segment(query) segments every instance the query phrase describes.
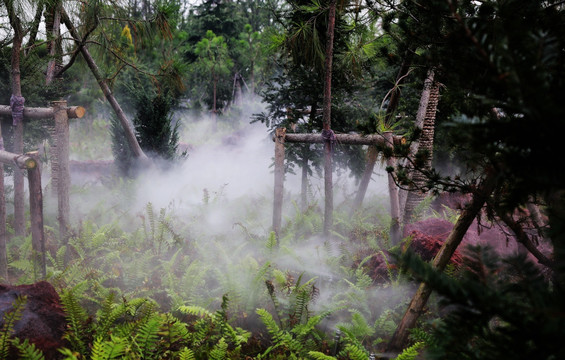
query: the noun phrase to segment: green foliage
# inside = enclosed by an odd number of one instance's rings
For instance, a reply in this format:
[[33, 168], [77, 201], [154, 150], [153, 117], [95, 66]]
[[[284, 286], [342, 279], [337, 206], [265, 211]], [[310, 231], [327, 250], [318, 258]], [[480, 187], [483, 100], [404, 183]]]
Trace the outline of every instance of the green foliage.
[[215, 359], [233, 358], [239, 354], [243, 345], [249, 340], [251, 333], [238, 327], [234, 328], [228, 322], [227, 312], [229, 299], [227, 295], [224, 295], [220, 309], [213, 313], [199, 306], [181, 306], [177, 309], [182, 313], [194, 316], [198, 319], [192, 324], [193, 330], [190, 335], [190, 338], [193, 356], [199, 358], [208, 356]]
[[110, 132], [112, 140], [112, 146], [111, 144], [112, 152], [116, 165], [119, 169], [120, 173], [128, 177], [132, 177], [136, 173], [133, 171], [134, 167], [134, 154], [128, 143], [123, 127], [119, 119], [115, 116], [110, 116]]
[[[166, 94], [149, 94], [148, 90], [133, 88], [129, 88], [135, 103], [136, 113], [133, 122], [137, 139], [143, 151], [149, 156], [160, 159], [165, 160], [163, 164], [180, 158], [186, 154], [177, 154], [179, 139], [179, 130], [180, 122], [173, 122], [172, 113], [173, 98]], [[116, 117], [112, 115], [110, 130], [112, 137], [112, 151], [121, 174], [132, 177], [137, 171], [135, 158], [125, 136], [124, 130], [120, 122]]]
[[45, 358], [42, 351], [36, 348], [35, 344], [31, 343], [26, 338], [23, 342], [16, 338], [12, 340], [12, 345], [18, 349], [19, 355], [18, 360], [44, 360]]
[[428, 357], [440, 359], [453, 356], [470, 359], [528, 358], [532, 356], [545, 359], [558, 358], [563, 355], [563, 347], [557, 339], [565, 332], [565, 324], [560, 318], [550, 315], [563, 308], [563, 304], [552, 285], [540, 274], [540, 269], [522, 256], [500, 259], [491, 249], [476, 247], [470, 251], [459, 280], [437, 272], [412, 254], [406, 254], [404, 261], [413, 273], [427, 282], [440, 294], [445, 297], [445, 305], [450, 305], [453, 309], [435, 329], [433, 338], [427, 351]]
[[316, 360], [335, 360], [336, 358], [332, 356], [329, 356], [318, 351], [309, 351], [308, 354], [310, 357]]
[[319, 347], [323, 337], [316, 329], [316, 325], [324, 318], [330, 314], [329, 312], [323, 313], [319, 315], [311, 316], [306, 323], [295, 323], [292, 328], [288, 329], [281, 328], [273, 318], [273, 317], [266, 309], [257, 309], [257, 313], [271, 336], [273, 344], [264, 351], [257, 359], [267, 359], [279, 356], [284, 356], [288, 358], [300, 358], [304, 357], [310, 352]]
[[12, 332], [16, 323], [22, 316], [23, 311], [27, 302], [27, 298], [25, 297], [19, 297], [15, 299], [10, 310], [4, 312], [3, 317], [2, 327], [0, 329], [0, 358], [7, 359], [10, 349]]
[[402, 353], [397, 356], [394, 360], [412, 360], [416, 359], [419, 354], [420, 350], [424, 347], [424, 343], [422, 342], [416, 342], [416, 343], [407, 348], [402, 351]]

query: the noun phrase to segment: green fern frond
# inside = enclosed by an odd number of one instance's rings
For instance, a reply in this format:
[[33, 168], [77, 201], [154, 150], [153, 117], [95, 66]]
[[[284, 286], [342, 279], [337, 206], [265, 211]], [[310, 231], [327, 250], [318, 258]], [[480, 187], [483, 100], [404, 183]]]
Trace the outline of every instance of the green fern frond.
[[0, 358], [3, 359], [9, 358], [8, 357], [10, 345], [10, 338], [15, 325], [19, 320], [22, 316], [23, 311], [27, 302], [27, 296], [19, 296], [12, 302], [12, 308], [4, 313], [3, 318], [3, 324], [0, 330]]
[[341, 353], [340, 351], [340, 356], [344, 356], [348, 359], [353, 360], [367, 360], [369, 356], [369, 353], [361, 346], [349, 343]]
[[141, 327], [135, 337], [135, 342], [139, 350], [139, 354], [142, 358], [146, 358], [156, 347], [159, 340], [159, 332], [161, 328], [162, 323], [159, 317], [154, 316], [146, 322]]
[[287, 278], [287, 274], [278, 269], [274, 269], [272, 273], [274, 279], [277, 285], [282, 286], [283, 286], [286, 284]]
[[257, 309], [256, 312], [259, 316], [261, 320], [266, 327], [271, 336], [274, 337], [278, 336], [280, 334], [281, 330], [280, 328], [272, 316], [267, 310], [263, 309]]
[[209, 355], [211, 360], [222, 360], [226, 359], [227, 354], [228, 344], [226, 343], [224, 338], [220, 338], [220, 339], [217, 344], [216, 344], [212, 350]]
[[79, 302], [74, 293], [73, 289], [63, 291], [60, 297], [61, 299], [61, 303], [65, 312], [68, 326], [68, 328], [64, 337], [66, 339], [70, 342], [72, 349], [76, 350], [80, 353], [84, 353], [87, 347], [87, 343], [86, 339], [87, 335], [87, 328], [86, 324], [89, 316], [79, 303]]
[[393, 360], [414, 360], [419, 354], [420, 350], [424, 348], [425, 344], [424, 342], [416, 342], [411, 346], [407, 348], [404, 349], [401, 354], [400, 354]]
[[198, 306], [180, 306], [178, 309], [181, 313], [200, 317], [206, 317], [211, 318], [213, 317], [213, 313], [202, 307]]
[[94, 342], [91, 355], [91, 360], [108, 360], [121, 358], [124, 354], [128, 345], [128, 340], [123, 338], [117, 337], [112, 335], [110, 341], [104, 341], [100, 339], [96, 339]]
[[110, 292], [109, 294], [103, 302], [101, 308], [98, 312], [97, 316], [98, 320], [98, 324], [95, 328], [95, 336], [105, 338], [105, 336], [109, 331], [111, 327], [121, 314], [124, 314], [116, 310], [114, 304], [115, 296], [115, 292]]
[[67, 348], [62, 348], [58, 350], [64, 357], [63, 360], [78, 360], [78, 356], [80, 356], [80, 354], [71, 350]]
[[196, 358], [194, 352], [186, 347], [179, 352], [179, 360], [196, 360]]
[[40, 349], [36, 348], [35, 344], [31, 343], [26, 339], [22, 342], [16, 338], [12, 340], [12, 344], [18, 349], [19, 355], [19, 360], [44, 360], [45, 358], [43, 353]]
[[336, 360], [337, 358], [325, 354], [317, 351], [309, 351], [308, 354], [311, 357], [315, 360]]
[[277, 242], [276, 235], [274, 231], [271, 231], [267, 240], [266, 247], [267, 250], [269, 254], [272, 254], [276, 249], [278, 244]]

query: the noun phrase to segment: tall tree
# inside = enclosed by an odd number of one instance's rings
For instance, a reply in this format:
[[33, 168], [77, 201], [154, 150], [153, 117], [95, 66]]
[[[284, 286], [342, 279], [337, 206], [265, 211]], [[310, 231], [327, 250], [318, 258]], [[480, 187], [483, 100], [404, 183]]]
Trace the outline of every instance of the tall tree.
[[[531, 196], [545, 198], [550, 227], [547, 235], [553, 246], [552, 283], [540, 282], [535, 285], [543, 288], [534, 291], [548, 296], [543, 302], [544, 310], [537, 321], [529, 324], [528, 331], [520, 341], [521, 355], [534, 356], [540, 338], [531, 334], [545, 331], [545, 324], [550, 324], [554, 331], [565, 331], [562, 322], [556, 322], [550, 314], [564, 312], [565, 284], [565, 209], [563, 200], [565, 171], [552, 165], [551, 159], [563, 157], [563, 147], [558, 144], [565, 124], [558, 120], [565, 116], [561, 103], [565, 92], [565, 54], [561, 51], [565, 46], [565, 14], [561, 1], [464, 1], [455, 3], [436, 0], [429, 0], [424, 3], [404, 2], [406, 6], [413, 5], [409, 16], [416, 20], [405, 34], [408, 38], [425, 36], [427, 24], [441, 23], [442, 41], [431, 41], [425, 49], [426, 57], [438, 65], [437, 72], [449, 96], [458, 99], [457, 108], [453, 115], [449, 138], [455, 144], [462, 171], [452, 176], [442, 176], [434, 170], [428, 172], [428, 179], [440, 189], [449, 188], [473, 193], [475, 189], [488, 190], [486, 179], [498, 178], [493, 197], [487, 196], [487, 214], [497, 214], [511, 224], [514, 211], [531, 201]], [[469, 331], [473, 334], [464, 342], [467, 347], [478, 337], [489, 334], [492, 319], [504, 319], [495, 326], [495, 331], [507, 333], [516, 323], [508, 314], [524, 312], [523, 303], [506, 302], [504, 308], [489, 309], [490, 301], [467, 301], [468, 316], [485, 316], [479, 325]], [[397, 349], [402, 346], [398, 340], [406, 335], [408, 321], [403, 320], [390, 346]], [[433, 262], [439, 265], [447, 259], [455, 244], [446, 241], [446, 245]], [[481, 201], [481, 196], [477, 194], [459, 218], [461, 223]], [[480, 186], [470, 180], [466, 171], [485, 174]], [[418, 292], [411, 304], [426, 303], [425, 291]], [[405, 315], [406, 319], [419, 315], [418, 308], [411, 305]], [[456, 226], [449, 238], [453, 238], [462, 230]], [[562, 352], [551, 349], [553, 356], [560, 356]], [[526, 312], [539, 310], [528, 305]]]
[[420, 133], [419, 137], [410, 146], [410, 152], [407, 157], [408, 162], [407, 166], [410, 170], [409, 190], [405, 192], [401, 200], [401, 208], [403, 208], [402, 222], [405, 224], [411, 222], [414, 211], [416, 207], [426, 196], [426, 188], [427, 178], [423, 172], [431, 170], [432, 165], [432, 161], [435, 127], [435, 122], [439, 97], [439, 84], [434, 79], [434, 70], [430, 69], [425, 81], [415, 122], [415, 127]]
[[[11, 76], [12, 94], [10, 101], [12, 112], [14, 129], [13, 152], [19, 154], [23, 154], [23, 111], [25, 99], [22, 95], [21, 85], [20, 59], [22, 48], [23, 39], [25, 31], [20, 17], [23, 9], [18, 9], [16, 2], [9, 0], [4, 0], [4, 4], [6, 8], [13, 33], [12, 45], [11, 66], [12, 78]], [[23, 170], [16, 167], [14, 170], [14, 228], [16, 236], [25, 236], [25, 209], [24, 178]]]
[[207, 75], [211, 81], [212, 93], [211, 111], [214, 117], [216, 116], [218, 111], [217, 106], [217, 92], [218, 84], [221, 78], [229, 74], [230, 70], [233, 65], [232, 61], [228, 54], [228, 49], [227, 44], [222, 36], [216, 36], [213, 31], [209, 30], [204, 38], [196, 44], [195, 52], [198, 56], [197, 65], [201, 72]]
[[322, 135], [325, 139], [324, 150], [325, 148], [324, 159], [324, 172], [325, 198], [324, 223], [323, 232], [325, 236], [328, 236], [333, 225], [333, 185], [332, 147], [336, 144], [335, 136], [331, 128], [332, 84], [332, 69], [333, 57], [334, 35], [335, 29], [337, 0], [330, 0], [328, 14], [328, 20], [326, 40], [325, 57], [324, 95], [323, 102], [323, 126]]

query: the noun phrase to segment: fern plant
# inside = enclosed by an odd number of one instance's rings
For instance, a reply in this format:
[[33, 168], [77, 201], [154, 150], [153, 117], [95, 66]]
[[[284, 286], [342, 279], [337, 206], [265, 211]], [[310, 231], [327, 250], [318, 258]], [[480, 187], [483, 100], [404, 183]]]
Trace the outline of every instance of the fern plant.
[[35, 344], [31, 343], [26, 339], [22, 341], [17, 338], [11, 340], [13, 346], [18, 350], [18, 360], [44, 360], [45, 357], [42, 351], [35, 346]]
[[251, 333], [238, 327], [233, 327], [229, 324], [227, 310], [228, 309], [229, 297], [224, 294], [220, 309], [213, 313], [202, 307], [196, 306], [180, 306], [178, 309], [181, 313], [198, 318], [195, 322], [191, 324], [192, 331], [189, 335], [191, 352], [195, 357], [210, 356], [210, 358], [221, 359], [235, 356], [240, 353], [242, 347], [249, 339]]
[[17, 321], [21, 319], [23, 311], [27, 302], [27, 298], [25, 296], [21, 296], [16, 298], [12, 304], [12, 308], [5, 312], [4, 313], [2, 326], [0, 329], [0, 359], [7, 359], [10, 351], [11, 339], [12, 333], [15, 325]]

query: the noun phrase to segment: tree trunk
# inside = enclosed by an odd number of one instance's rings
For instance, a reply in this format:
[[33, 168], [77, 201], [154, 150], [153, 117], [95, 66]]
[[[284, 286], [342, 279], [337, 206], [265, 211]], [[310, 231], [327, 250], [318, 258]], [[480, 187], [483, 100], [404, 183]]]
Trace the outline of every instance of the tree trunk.
[[[22, 96], [21, 87], [20, 60], [20, 55], [24, 34], [21, 23], [15, 12], [12, 1], [4, 0], [11, 26], [14, 32], [14, 36], [12, 44], [11, 60], [12, 84], [12, 93], [11, 104], [14, 127], [13, 152], [19, 154], [23, 154], [23, 108], [25, 100]], [[25, 236], [25, 208], [24, 175], [21, 169], [15, 167], [14, 172], [14, 227], [15, 235], [21, 237]], [[22, 112], [15, 114], [15, 107], [21, 108]]]
[[213, 101], [212, 108], [213, 126], [213, 130], [216, 131], [217, 127], [217, 109], [216, 105], [217, 97], [217, 85], [218, 79], [213, 73]]
[[37, 35], [41, 21], [41, 20], [43, 13], [43, 9], [44, 5], [43, 2], [39, 1], [37, 3], [37, 7], [33, 22], [32, 22], [27, 44], [25, 52], [26, 56], [31, 48], [34, 44], [37, 38]]
[[[301, 190], [301, 210], [305, 211], [308, 205], [308, 172], [309, 160], [310, 146], [304, 143], [302, 153], [302, 167]], [[313, 95], [312, 102], [310, 107], [309, 120], [306, 127], [309, 134], [311, 133], [318, 109], [318, 95]]]
[[57, 58], [61, 56], [60, 41], [60, 25], [61, 21], [60, 6], [62, 5], [58, 2], [49, 8], [49, 21], [46, 20], [47, 29], [51, 30], [51, 35], [50, 40], [48, 44], [48, 51], [50, 59], [48, 63], [46, 75], [46, 84], [49, 85], [53, 80], [57, 71], [57, 65], [58, 63]]
[[60, 238], [63, 244], [67, 244], [70, 221], [70, 202], [69, 198], [70, 182], [69, 159], [69, 126], [66, 108], [67, 102], [63, 100], [51, 103], [54, 109], [55, 131], [55, 136], [54, 140], [55, 144], [56, 154], [55, 154], [57, 166], [57, 187], [58, 209], [59, 233]]
[[80, 50], [86, 62], [97, 81], [103, 92], [117, 116], [124, 130], [125, 135], [129, 145], [134, 155], [145, 162], [149, 158], [145, 155], [138, 142], [134, 132], [126, 116], [111, 91], [106, 81], [103, 77], [99, 69], [87, 48], [83, 44], [84, 39], [81, 38], [73, 24], [64, 10], [63, 8], [61, 11], [61, 16], [64, 23]]
[[44, 232], [43, 209], [43, 201], [41, 180], [40, 167], [39, 163], [36, 158], [36, 166], [27, 170], [30, 196], [30, 214], [31, 222], [32, 244], [34, 259], [34, 268], [41, 272], [41, 279], [46, 279], [46, 253]]
[[[468, 229], [486, 201], [495, 188], [498, 178], [498, 174], [493, 170], [489, 168], [485, 179], [478, 186], [471, 201], [462, 212], [451, 232], [434, 258], [432, 265], [437, 271], [443, 271], [458, 246], [461, 242]], [[404, 348], [407, 342], [409, 334], [409, 330], [414, 327], [430, 295], [432, 290], [428, 284], [422, 283], [414, 296], [396, 330], [391, 339], [386, 350], [393, 352], [399, 352]]]
[[351, 217], [355, 212], [360, 210], [370, 181], [372, 176], [377, 159], [379, 154], [376, 146], [370, 145], [367, 150], [367, 156], [366, 167], [363, 176], [362, 176], [356, 196], [350, 212]]
[[[394, 246], [400, 243], [401, 238], [400, 223], [400, 211], [398, 191], [399, 191], [398, 187], [395, 182], [393, 176], [390, 172], [388, 175], [388, 186], [390, 202], [390, 210], [391, 220], [389, 236], [391, 245]], [[393, 148], [393, 136], [392, 132], [387, 132], [383, 134], [386, 140], [388, 148]], [[396, 165], [396, 159], [392, 156], [386, 159], [387, 167], [392, 167], [393, 169]]]
[[[403, 216], [403, 223], [410, 223], [414, 210], [419, 203], [425, 198], [426, 194], [422, 189], [427, 182], [427, 178], [421, 170], [430, 170], [432, 163], [436, 113], [439, 99], [439, 84], [434, 79], [434, 71], [430, 70], [426, 79], [423, 90], [416, 120], [416, 127], [422, 130], [419, 140], [411, 145], [409, 156], [409, 162], [407, 166], [412, 169], [410, 190], [406, 194]], [[416, 153], [421, 151], [426, 153], [425, 159], [421, 169], [414, 169], [410, 162], [415, 160]]]
[[[396, 78], [395, 86], [391, 92], [389, 104], [386, 110], [385, 118], [385, 122], [389, 122], [391, 118], [397, 109], [400, 97], [400, 90], [399, 85], [401, 85], [409, 71], [413, 55], [413, 51], [409, 49], [407, 51]], [[367, 163], [363, 174], [361, 180], [359, 189], [352, 207], [353, 212], [361, 207], [371, 178], [373, 173], [375, 164], [378, 157], [377, 149], [373, 146], [368, 149]]]
[[[7, 267], [7, 240], [6, 213], [5, 191], [4, 176], [4, 164], [0, 163], [0, 278], [3, 283], [10, 283], [8, 276]], [[4, 147], [2, 134], [1, 123], [0, 125], [0, 150], [4, 151]]]
[[[331, 0], [329, 7], [326, 50], [324, 90], [323, 111], [323, 130], [328, 134], [333, 134], [331, 127], [331, 89], [333, 50], [334, 34], [336, 11], [336, 6], [337, 0]], [[332, 162], [332, 148], [334, 140], [329, 136], [324, 145], [324, 173], [325, 195], [324, 223], [323, 230], [323, 235], [328, 236], [333, 225], [333, 186], [332, 173], [333, 169]]]
[[275, 164], [274, 175], [275, 179], [274, 188], [273, 221], [273, 229], [278, 242], [282, 223], [282, 210], [284, 191], [284, 169], [285, 147], [285, 140], [286, 128], [277, 128], [275, 131], [274, 142], [275, 140]]
[[308, 203], [307, 191], [308, 187], [308, 152], [305, 148], [303, 151], [302, 158], [302, 163], [301, 168], [302, 166], [301, 181], [301, 210], [304, 211], [307, 209]]

